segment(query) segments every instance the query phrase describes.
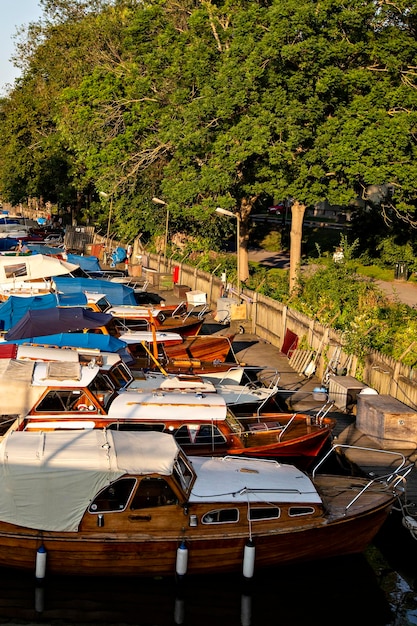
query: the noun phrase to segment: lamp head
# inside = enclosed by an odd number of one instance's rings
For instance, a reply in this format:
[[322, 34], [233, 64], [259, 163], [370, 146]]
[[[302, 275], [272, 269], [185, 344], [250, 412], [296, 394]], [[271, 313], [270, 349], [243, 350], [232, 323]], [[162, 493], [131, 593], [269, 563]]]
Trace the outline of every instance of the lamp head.
[[238, 218], [238, 215], [228, 210], [221, 208], [222, 207], [217, 207], [216, 209], [216, 213], [222, 214], [231, 217]]
[[156, 197], [153, 197], [152, 200], [153, 203], [163, 205], [165, 205], [168, 204], [164, 201]]

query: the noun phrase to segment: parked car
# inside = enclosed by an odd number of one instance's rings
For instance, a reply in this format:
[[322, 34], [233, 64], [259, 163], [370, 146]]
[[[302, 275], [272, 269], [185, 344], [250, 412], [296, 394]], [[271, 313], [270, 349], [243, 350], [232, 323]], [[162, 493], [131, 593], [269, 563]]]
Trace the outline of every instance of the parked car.
[[268, 213], [273, 214], [283, 214], [285, 211], [285, 203], [283, 202], [279, 202], [276, 204], [271, 206], [267, 208]]

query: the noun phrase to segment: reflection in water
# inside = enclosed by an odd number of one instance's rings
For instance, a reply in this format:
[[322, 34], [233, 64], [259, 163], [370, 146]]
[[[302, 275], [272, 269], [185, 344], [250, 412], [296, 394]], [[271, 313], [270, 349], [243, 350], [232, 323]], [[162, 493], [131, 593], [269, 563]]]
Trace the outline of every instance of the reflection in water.
[[375, 539], [374, 544], [367, 550], [367, 557], [391, 605], [394, 618], [392, 622], [393, 626], [415, 626], [417, 622], [417, 572], [416, 568], [417, 558], [417, 537], [402, 525], [402, 514], [394, 511], [389, 517]]
[[[103, 625], [169, 626], [173, 625], [226, 626], [302, 626], [308, 625], [333, 626], [404, 626], [408, 623], [403, 612], [401, 622], [396, 621], [399, 615], [393, 599], [399, 588], [391, 588], [387, 595], [381, 587], [381, 579], [388, 580], [378, 562], [376, 574], [365, 555], [359, 555], [326, 561], [275, 569], [255, 574], [253, 581], [245, 582], [238, 576], [189, 577], [180, 586], [172, 579], [140, 579], [54, 578], [37, 587], [32, 576], [0, 569], [0, 624], [12, 621], [21, 625], [37, 623], [56, 625], [74, 624]], [[381, 554], [373, 547], [372, 558]]]

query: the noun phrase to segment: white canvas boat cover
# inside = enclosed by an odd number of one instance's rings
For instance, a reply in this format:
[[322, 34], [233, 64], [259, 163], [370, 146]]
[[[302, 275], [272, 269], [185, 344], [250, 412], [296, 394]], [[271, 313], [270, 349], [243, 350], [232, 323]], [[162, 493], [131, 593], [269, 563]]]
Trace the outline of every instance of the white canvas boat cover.
[[170, 391], [178, 393], [188, 392], [197, 393], [216, 393], [216, 387], [211, 380], [204, 381], [202, 377], [190, 375], [166, 375], [159, 372], [148, 372], [143, 375], [135, 377], [133, 381], [129, 384], [129, 389], [136, 389], [144, 391]]
[[129, 385], [129, 389], [133, 389], [146, 391], [179, 393], [204, 394], [214, 393], [221, 396], [227, 405], [238, 405], [248, 403], [256, 403], [258, 404], [267, 399], [277, 392], [278, 388], [261, 387], [253, 389], [250, 386], [227, 382], [221, 382], [217, 379], [203, 376], [182, 375], [184, 376], [167, 375], [157, 372], [151, 372], [142, 377], [136, 377], [134, 381]]
[[90, 363], [89, 365], [82, 365], [78, 362], [52, 361], [46, 361], [44, 362], [36, 362], [33, 374], [33, 385], [48, 386], [71, 387], [87, 387], [97, 375], [99, 372], [99, 367]]
[[129, 318], [133, 319], [138, 318], [142, 319], [143, 318], [157, 317], [159, 313], [164, 313], [164, 308], [152, 308], [144, 306], [138, 305], [137, 306], [131, 305], [121, 305], [119, 306], [114, 306], [106, 310], [106, 312], [116, 317], [123, 318]]
[[14, 415], [24, 417], [36, 404], [48, 387], [75, 388], [82, 388], [87, 387], [100, 371], [99, 367], [95, 365], [82, 365], [78, 362], [66, 362], [54, 361], [38, 362], [30, 360], [0, 359], [0, 415]]
[[224, 398], [218, 394], [182, 393], [156, 391], [133, 389], [128, 388], [122, 390], [112, 402], [108, 410], [108, 416], [114, 419], [146, 420], [151, 422], [160, 421], [182, 420], [192, 422], [196, 420], [210, 422], [221, 421], [226, 418], [227, 410]]
[[76, 531], [85, 511], [98, 492], [122, 475], [171, 474], [179, 449], [172, 435], [153, 432], [136, 432], [89, 430], [80, 432], [25, 432], [13, 431], [0, 442], [0, 520], [24, 527], [48, 531]]
[[45, 388], [37, 387], [32, 386], [33, 373], [35, 366], [34, 361], [22, 361], [11, 359], [0, 359], [0, 414], [5, 415], [25, 416], [39, 399]]
[[79, 362], [79, 355], [76, 349], [68, 348], [47, 347], [33, 344], [31, 345], [18, 345], [17, 350], [16, 358], [22, 360], [52, 360], [50, 361], [56, 360], [72, 362]]
[[155, 331], [155, 334], [151, 331], [128, 331], [118, 336], [119, 340], [123, 341], [128, 344], [137, 344], [144, 341], [148, 344], [152, 344], [154, 340], [158, 343], [169, 344], [173, 342], [177, 344], [179, 343], [183, 343], [183, 337], [179, 333], [171, 332]]
[[272, 503], [317, 504], [321, 502], [321, 498], [310, 478], [303, 472], [292, 465], [279, 463], [275, 461], [237, 457], [199, 457], [189, 456], [197, 475], [197, 479], [194, 484], [189, 498], [190, 502], [241, 502], [260, 503], [265, 502]]
[[7, 284], [16, 282], [16, 280], [21, 281], [32, 281], [71, 273], [76, 270], [79, 266], [54, 257], [40, 254], [35, 254], [30, 256], [20, 256], [16, 257], [0, 256], [0, 283]]

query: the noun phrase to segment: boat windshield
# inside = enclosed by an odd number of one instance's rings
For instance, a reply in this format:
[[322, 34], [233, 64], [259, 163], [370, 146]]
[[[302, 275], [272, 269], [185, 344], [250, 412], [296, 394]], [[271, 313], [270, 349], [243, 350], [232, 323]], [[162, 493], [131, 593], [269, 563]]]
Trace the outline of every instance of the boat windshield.
[[230, 409], [227, 411], [226, 422], [234, 433], [238, 434], [245, 430], [241, 423], [237, 418], [232, 412]]
[[102, 407], [106, 409], [109, 403], [114, 397], [116, 392], [114, 388], [109, 379], [100, 372], [99, 372], [88, 386], [88, 388], [94, 395]]
[[132, 375], [128, 367], [122, 362], [112, 367], [106, 374], [107, 374], [110, 379], [113, 386], [115, 390], [119, 391], [125, 388], [134, 380]]
[[176, 460], [174, 466], [173, 475], [182, 488], [186, 492], [187, 496], [191, 490], [192, 485], [195, 475], [190, 465], [186, 462], [185, 458], [180, 454]]

